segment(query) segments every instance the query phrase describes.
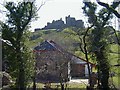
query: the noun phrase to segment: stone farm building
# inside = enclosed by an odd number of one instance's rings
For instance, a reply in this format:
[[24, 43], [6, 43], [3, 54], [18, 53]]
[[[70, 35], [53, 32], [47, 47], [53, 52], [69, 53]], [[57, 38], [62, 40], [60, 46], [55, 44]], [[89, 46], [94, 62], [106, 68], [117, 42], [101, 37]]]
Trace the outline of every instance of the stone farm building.
[[[48, 81], [52, 82], [61, 81], [61, 80], [63, 81], [67, 81], [71, 79], [72, 78], [77, 78], [75, 77], [83, 78], [87, 78], [88, 76], [88, 74], [87, 61], [66, 51], [61, 47], [53, 41], [52, 40], [50, 41], [45, 41], [40, 44], [34, 48], [34, 52], [36, 56], [37, 76], [36, 74], [37, 81], [41, 82], [44, 81], [42, 82]], [[91, 68], [91, 72], [92, 70], [92, 69], [95, 65], [89, 62], [88, 62]]]

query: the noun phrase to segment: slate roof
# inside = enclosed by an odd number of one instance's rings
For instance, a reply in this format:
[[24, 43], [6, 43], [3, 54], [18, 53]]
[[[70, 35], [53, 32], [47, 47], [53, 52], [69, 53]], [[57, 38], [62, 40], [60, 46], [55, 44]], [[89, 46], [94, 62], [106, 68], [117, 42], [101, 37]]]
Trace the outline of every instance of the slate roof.
[[34, 48], [34, 50], [38, 51], [47, 50], [45, 51], [55, 50], [55, 47], [48, 41], [46, 41], [42, 43]]
[[56, 50], [62, 53], [64, 52], [65, 53], [67, 52], [61, 47], [53, 41], [51, 40], [49, 41], [47, 40], [43, 42], [42, 43], [35, 47], [34, 46], [34, 50], [35, 52], [48, 51], [55, 51]]

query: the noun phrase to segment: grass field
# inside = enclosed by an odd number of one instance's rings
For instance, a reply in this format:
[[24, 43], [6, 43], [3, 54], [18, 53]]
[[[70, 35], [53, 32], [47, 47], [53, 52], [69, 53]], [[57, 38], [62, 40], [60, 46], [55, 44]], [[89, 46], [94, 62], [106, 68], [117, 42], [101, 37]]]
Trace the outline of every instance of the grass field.
[[[72, 90], [73, 89], [77, 90], [86, 89], [86, 85], [85, 84], [77, 83], [68, 83], [64, 85], [66, 86], [64, 87], [68, 90], [71, 89]], [[56, 89], [61, 89], [60, 84], [61, 83], [51, 83], [50, 86], [51, 88]], [[44, 88], [45, 84], [39, 83], [36, 84], [37, 88], [41, 89]], [[32, 84], [30, 84], [30, 87], [32, 87]]]

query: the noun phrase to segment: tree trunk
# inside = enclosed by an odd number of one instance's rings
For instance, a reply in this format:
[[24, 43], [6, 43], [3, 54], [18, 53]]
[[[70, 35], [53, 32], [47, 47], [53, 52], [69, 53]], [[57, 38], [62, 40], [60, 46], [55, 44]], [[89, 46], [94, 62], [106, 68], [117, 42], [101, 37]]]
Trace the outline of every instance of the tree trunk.
[[65, 84], [61, 83], [61, 90], [64, 90], [64, 85]]
[[33, 90], [36, 90], [36, 81], [34, 76], [33, 79]]
[[97, 83], [98, 86], [96, 87], [100, 88], [100, 69], [99, 68], [100, 66], [98, 64], [97, 68], [98, 78], [98, 85]]
[[90, 28], [89, 26], [86, 31], [84, 36], [83, 37], [84, 50], [85, 57], [87, 61], [88, 71], [89, 76], [89, 80], [90, 88], [93, 88], [91, 84], [92, 81], [91, 76], [91, 70], [89, 64], [88, 54], [86, 41], [86, 37], [88, 33], [88, 32], [93, 26], [92, 24]]
[[21, 59], [20, 63], [19, 72], [19, 83], [18, 81], [19, 85], [18, 83], [19, 87], [19, 90], [25, 90], [26, 89], [25, 86], [25, 73], [23, 64], [23, 60]]
[[[33, 78], [33, 90], [36, 90], [36, 69], [35, 70]], [[36, 66], [34, 67], [36, 68]]]
[[104, 59], [106, 59], [104, 54], [103, 51], [102, 49], [101, 51], [96, 53], [97, 58], [99, 66], [98, 65], [99, 69], [99, 74], [100, 72], [99, 77], [101, 84], [101, 89], [104, 90], [109, 90], [109, 85], [108, 81], [109, 77], [109, 66], [107, 60]]
[[21, 50], [19, 49], [21, 49], [20, 45], [20, 41], [19, 43], [16, 44], [18, 45], [16, 49], [17, 56], [18, 66], [19, 64], [18, 68], [19, 72], [18, 70], [18, 78], [17, 82], [18, 80], [17, 85], [17, 89], [20, 90], [25, 90], [26, 89], [25, 84], [25, 76], [24, 65], [24, 61], [21, 54]]

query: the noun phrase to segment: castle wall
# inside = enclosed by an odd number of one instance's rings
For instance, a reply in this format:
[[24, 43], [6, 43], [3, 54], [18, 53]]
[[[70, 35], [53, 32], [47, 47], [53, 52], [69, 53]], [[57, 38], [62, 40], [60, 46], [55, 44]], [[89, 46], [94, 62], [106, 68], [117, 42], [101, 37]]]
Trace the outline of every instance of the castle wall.
[[58, 20], [55, 20], [57, 21], [53, 20], [52, 23], [47, 23], [47, 27], [46, 25], [43, 29], [61, 29], [69, 27], [75, 27], [80, 28], [84, 28], [84, 22], [81, 20], [76, 20], [75, 18], [71, 17], [70, 18], [70, 14], [69, 16], [65, 18], [65, 23], [62, 19]]

